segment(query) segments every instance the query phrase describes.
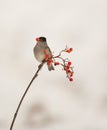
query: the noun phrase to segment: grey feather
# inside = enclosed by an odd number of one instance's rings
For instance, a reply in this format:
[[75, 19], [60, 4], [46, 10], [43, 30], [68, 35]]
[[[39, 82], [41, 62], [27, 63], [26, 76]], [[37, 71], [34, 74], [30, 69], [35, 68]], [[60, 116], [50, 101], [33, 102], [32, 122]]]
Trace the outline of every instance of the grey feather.
[[[45, 58], [46, 54], [45, 56], [44, 49], [48, 55], [49, 53], [50, 58], [52, 55], [52, 53], [46, 42], [38, 42], [34, 48], [34, 50], [33, 48], [35, 58], [41, 63]], [[52, 64], [49, 66], [48, 65], [48, 69], [49, 71], [54, 70], [54, 68]]]

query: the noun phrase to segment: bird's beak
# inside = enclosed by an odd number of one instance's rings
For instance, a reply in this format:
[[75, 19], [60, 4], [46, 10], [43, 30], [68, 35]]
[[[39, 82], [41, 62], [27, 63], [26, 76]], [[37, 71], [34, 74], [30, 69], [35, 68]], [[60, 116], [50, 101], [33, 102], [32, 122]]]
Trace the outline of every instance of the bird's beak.
[[39, 37], [35, 39], [37, 42], [40, 41]]

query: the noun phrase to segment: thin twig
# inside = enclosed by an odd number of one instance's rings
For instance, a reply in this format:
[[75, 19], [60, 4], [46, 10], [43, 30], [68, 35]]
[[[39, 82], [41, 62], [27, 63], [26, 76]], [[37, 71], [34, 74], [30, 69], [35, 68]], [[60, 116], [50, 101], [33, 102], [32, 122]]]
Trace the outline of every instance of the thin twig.
[[14, 123], [16, 119], [18, 113], [21, 105], [24, 99], [24, 98], [28, 91], [35, 78], [37, 77], [39, 72], [43, 66], [45, 62], [43, 62], [39, 65], [38, 69], [30, 82], [27, 87], [19, 103], [13, 118], [12, 122], [10, 126], [10, 130], [12, 130]]

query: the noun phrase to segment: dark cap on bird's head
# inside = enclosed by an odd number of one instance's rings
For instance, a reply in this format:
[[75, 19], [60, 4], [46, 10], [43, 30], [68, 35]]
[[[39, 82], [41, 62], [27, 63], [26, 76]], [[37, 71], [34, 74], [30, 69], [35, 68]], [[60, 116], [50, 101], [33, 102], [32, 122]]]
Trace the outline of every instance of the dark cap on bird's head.
[[38, 41], [45, 42], [46, 42], [46, 38], [44, 37], [40, 37], [36, 38], [37, 43]]

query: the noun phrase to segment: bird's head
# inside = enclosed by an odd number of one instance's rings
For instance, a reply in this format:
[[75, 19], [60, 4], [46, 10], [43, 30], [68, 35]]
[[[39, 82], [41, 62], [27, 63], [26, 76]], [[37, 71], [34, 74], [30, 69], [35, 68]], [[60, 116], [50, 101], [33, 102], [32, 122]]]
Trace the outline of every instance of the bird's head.
[[35, 40], [38, 42], [46, 42], [46, 38], [44, 37], [37, 37]]

